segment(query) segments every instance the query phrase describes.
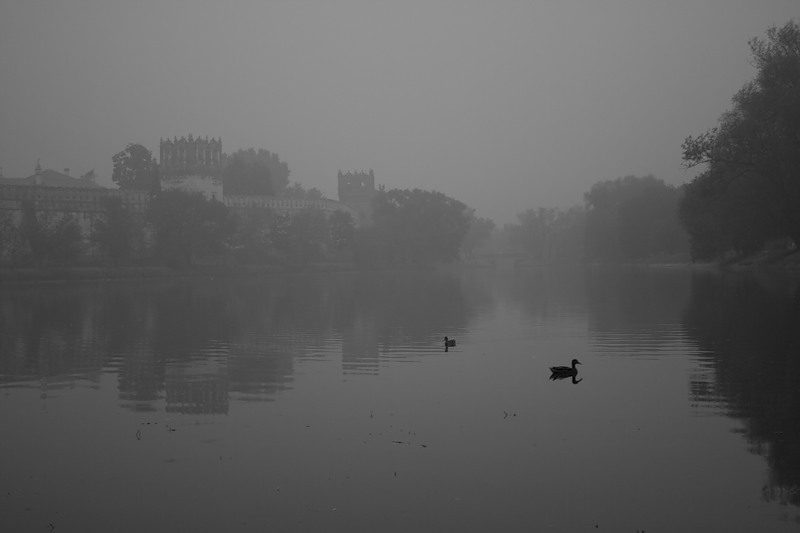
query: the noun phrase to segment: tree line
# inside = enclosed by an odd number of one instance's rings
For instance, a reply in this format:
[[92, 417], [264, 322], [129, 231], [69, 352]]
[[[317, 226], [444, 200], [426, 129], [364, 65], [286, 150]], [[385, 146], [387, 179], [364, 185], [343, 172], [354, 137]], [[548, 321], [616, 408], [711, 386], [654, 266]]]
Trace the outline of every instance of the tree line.
[[[357, 228], [348, 214], [310, 210], [286, 215], [262, 210], [233, 214], [221, 203], [190, 192], [161, 191], [157, 164], [147, 148], [132, 144], [114, 156], [113, 180], [122, 188], [150, 190], [153, 198], [144, 221], [127, 212], [118, 200], [111, 200], [90, 239], [114, 264], [149, 253], [171, 263], [191, 264], [200, 257], [247, 263], [346, 260], [365, 265], [417, 264], [443, 262], [472, 257], [476, 249], [491, 241], [498, 250], [524, 254], [534, 260], [553, 262], [617, 262], [663, 260], [690, 255], [693, 260], [717, 260], [731, 254], [751, 254], [774, 242], [800, 244], [800, 26], [792, 20], [782, 27], [771, 27], [764, 38], [751, 39], [750, 46], [757, 75], [733, 97], [733, 107], [719, 118], [719, 125], [699, 135], [686, 137], [681, 150], [686, 167], [703, 166], [704, 170], [690, 182], [676, 188], [652, 176], [628, 176], [596, 183], [584, 195], [584, 204], [567, 209], [547, 208], [529, 209], [517, 215], [517, 221], [498, 230], [492, 220], [476, 217], [473, 209], [437, 191], [380, 189], [374, 198], [372, 224]], [[68, 263], [80, 255], [80, 229], [74, 220], [39, 214], [26, 207], [19, 228], [0, 217], [0, 252], [12, 261], [27, 255], [35, 264]], [[224, 194], [255, 194], [320, 199], [323, 195], [316, 189], [306, 190], [299, 184], [289, 185], [289, 166], [268, 150], [248, 149], [223, 157]]]
[[800, 25], [793, 20], [780, 27], [771, 27], [766, 33], [766, 38], [753, 38], [749, 42], [756, 75], [733, 96], [733, 106], [720, 117], [718, 125], [696, 136], [688, 136], [683, 143], [683, 159], [688, 167], [702, 165], [704, 169], [685, 189], [685, 194], [680, 206], [680, 218], [690, 235], [692, 253], [695, 258], [714, 259], [727, 253], [750, 254], [777, 240], [791, 240], [795, 247], [800, 243]]
[[678, 217], [678, 208], [682, 193], [681, 188], [665, 184], [662, 180], [649, 176], [639, 177], [631, 175], [613, 180], [597, 182], [584, 195], [584, 204], [565, 209], [549, 208], [530, 209], [517, 214], [517, 223], [507, 224], [503, 229], [501, 238], [509, 250], [527, 255], [532, 260], [546, 262], [599, 262], [610, 263], [651, 261], [655, 260], [672, 261], [688, 252], [688, 239]]
[[753, 38], [749, 42], [756, 75], [734, 95], [732, 108], [722, 115], [718, 125], [699, 135], [686, 137], [682, 146], [682, 157], [687, 168], [700, 167], [704, 170], [690, 182], [678, 187], [670, 186], [652, 176], [630, 176], [596, 183], [584, 196], [584, 205], [565, 210], [548, 208], [530, 209], [517, 215], [518, 222], [503, 227], [502, 238], [506, 246], [541, 260], [620, 262], [676, 257], [687, 253], [693, 260], [718, 261], [726, 258], [752, 254], [769, 246], [780, 246], [792, 253], [800, 242], [800, 25], [793, 20], [783, 26], [768, 28], [765, 38]]
[[155, 263], [176, 267], [188, 267], [199, 263], [251, 265], [344, 262], [368, 266], [385, 266], [397, 264], [429, 264], [457, 260], [464, 252], [461, 247], [478, 242], [477, 237], [467, 239], [468, 233], [477, 231], [473, 220], [482, 224], [485, 237], [494, 226], [490, 221], [475, 218], [473, 211], [464, 204], [439, 192], [418, 190], [381, 190], [376, 193], [374, 223], [358, 228], [349, 212], [311, 208], [285, 213], [263, 208], [230, 209], [218, 200], [206, 198], [202, 193], [172, 189], [159, 191], [152, 195], [145, 213], [135, 213], [127, 209], [119, 197], [106, 198], [103, 211], [94, 219], [90, 235], [83, 235], [76, 216], [37, 211], [33, 202], [24, 202], [21, 224], [14, 225], [9, 214], [0, 219], [0, 254], [13, 266], [73, 265], [87, 259], [87, 245], [94, 249], [94, 258], [114, 266]]

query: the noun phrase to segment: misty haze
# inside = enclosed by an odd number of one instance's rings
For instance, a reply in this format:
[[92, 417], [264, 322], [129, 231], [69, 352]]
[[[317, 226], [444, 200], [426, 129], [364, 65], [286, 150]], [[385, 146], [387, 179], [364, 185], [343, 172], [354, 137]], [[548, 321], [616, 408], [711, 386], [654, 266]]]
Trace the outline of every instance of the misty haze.
[[800, 250], [800, 12], [796, 0], [442, 2], [220, 2], [47, 0], [0, 7], [0, 529], [10, 531], [420, 531], [784, 532], [800, 527]]

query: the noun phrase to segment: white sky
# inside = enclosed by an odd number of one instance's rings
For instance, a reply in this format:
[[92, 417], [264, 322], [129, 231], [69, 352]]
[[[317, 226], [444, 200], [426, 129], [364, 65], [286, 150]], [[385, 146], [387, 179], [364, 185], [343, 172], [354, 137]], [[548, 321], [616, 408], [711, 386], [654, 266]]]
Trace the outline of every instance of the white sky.
[[267, 148], [289, 164], [291, 181], [318, 188], [335, 200], [337, 171], [374, 169], [377, 183], [390, 188], [420, 188], [440, 191], [469, 205], [501, 226], [529, 207], [569, 207], [583, 202], [583, 195], [596, 181], [650, 174], [676, 185], [695, 175], [682, 169], [680, 145], [685, 137], [713, 127], [737, 90], [754, 75], [747, 41], [800, 16], [800, 0], [686, 0], [372, 1], [230, 0], [224, 1], [8, 0], [0, 8], [0, 166], [6, 177], [28, 177], [40, 157], [43, 168], [70, 168], [73, 177], [95, 168], [101, 184], [111, 185], [111, 157], [131, 142], [142, 143], [158, 157], [159, 138], [187, 135], [221, 137], [225, 153], [248, 147]]

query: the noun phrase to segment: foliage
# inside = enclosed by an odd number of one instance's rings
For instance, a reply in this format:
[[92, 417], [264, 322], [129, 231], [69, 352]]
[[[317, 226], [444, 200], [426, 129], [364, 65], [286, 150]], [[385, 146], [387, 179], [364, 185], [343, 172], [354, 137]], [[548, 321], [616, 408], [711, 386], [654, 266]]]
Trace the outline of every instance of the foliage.
[[328, 222], [325, 212], [319, 209], [305, 209], [289, 216], [288, 235], [288, 245], [289, 257], [292, 262], [303, 264], [324, 259], [331, 245]]
[[682, 191], [651, 176], [639, 177], [631, 175], [611, 181], [597, 182], [584, 196], [586, 207], [586, 259], [602, 261], [639, 260], [662, 254], [682, 253], [688, 246], [687, 236], [680, 225], [678, 217], [678, 205]]
[[112, 180], [122, 189], [146, 190], [154, 193], [160, 189], [160, 179], [158, 165], [151, 152], [141, 144], [128, 144], [126, 148], [113, 156], [113, 167]]
[[336, 250], [343, 250], [351, 246], [355, 231], [355, 224], [352, 215], [348, 212], [338, 210], [331, 213], [328, 217], [328, 222], [330, 230], [331, 243]]
[[237, 153], [228, 159], [223, 171], [223, 195], [265, 195], [270, 196], [274, 195], [271, 173], [268, 167], [263, 162], [256, 160], [250, 160], [243, 154]]
[[692, 258], [696, 260], [711, 260], [719, 258], [729, 251], [739, 254], [752, 254], [759, 250], [764, 243], [782, 235], [780, 220], [774, 211], [770, 209], [771, 201], [763, 188], [759, 187], [758, 180], [747, 176], [729, 183], [725, 180], [716, 179], [711, 168], [683, 188], [685, 192], [679, 207], [680, 220], [689, 233]]
[[69, 215], [58, 216], [49, 212], [37, 214], [34, 204], [30, 201], [25, 201], [23, 205], [22, 222], [20, 226], [20, 237], [26, 244], [36, 265], [41, 268], [48, 259], [53, 263], [61, 265], [73, 263], [82, 251], [82, 237], [80, 227], [75, 218]]
[[[707, 163], [708, 171], [699, 175], [687, 189], [686, 199], [681, 207], [682, 219], [692, 238], [693, 252], [705, 256], [731, 247], [741, 251], [759, 247], [776, 234], [790, 237], [800, 245], [800, 118], [800, 24], [791, 20], [781, 28], [773, 27], [768, 30], [765, 39], [754, 38], [749, 42], [757, 74], [733, 97], [733, 107], [720, 118], [719, 125], [695, 137], [687, 137], [683, 144], [683, 158], [688, 167]], [[731, 227], [743, 220], [749, 221], [735, 230]], [[750, 234], [736, 237], [731, 232], [745, 231]], [[712, 212], [703, 211], [713, 205]]]
[[439, 192], [416, 189], [410, 190], [393, 189], [388, 191], [379, 190], [373, 201], [373, 216], [375, 231], [372, 241], [374, 245], [375, 237], [386, 244], [384, 260], [394, 263], [430, 263], [453, 260], [457, 258], [463, 241], [469, 229], [469, 213], [466, 205]]
[[288, 198], [314, 200], [320, 200], [324, 199], [324, 196], [320, 190], [316, 188], [306, 189], [299, 183], [295, 183], [290, 186], [286, 187], [281, 194], [281, 196]]
[[290, 172], [287, 163], [281, 162], [277, 154], [268, 151], [264, 149], [255, 150], [251, 148], [247, 150], [239, 150], [224, 159], [223, 180], [224, 194], [276, 195], [281, 193], [287, 186]]
[[191, 265], [200, 253], [219, 257], [223, 254], [234, 231], [234, 218], [229, 216], [228, 209], [219, 201], [206, 199], [202, 193], [177, 190], [163, 191], [153, 198], [149, 205], [147, 215], [154, 229], [156, 249], [160, 256], [183, 265]]
[[232, 241], [233, 247], [236, 253], [236, 258], [240, 263], [253, 264], [265, 263], [270, 257], [271, 245], [271, 237], [270, 232], [276, 216], [273, 211], [264, 209], [252, 208], [241, 213], [236, 219], [236, 227]]
[[517, 214], [518, 224], [508, 224], [503, 228], [508, 237], [508, 242], [511, 247], [523, 251], [538, 260], [576, 262], [583, 259], [585, 223], [585, 213], [583, 208], [577, 206], [566, 210], [551, 208], [530, 209]]
[[105, 200], [104, 204], [105, 210], [95, 223], [93, 231], [90, 238], [93, 243], [112, 260], [115, 265], [131, 258], [135, 243], [141, 232], [135, 222], [133, 215], [124, 207], [120, 198], [116, 197], [110, 197]]
[[469, 223], [469, 228], [462, 242], [461, 249], [465, 256], [470, 257], [478, 246], [489, 240], [495, 228], [495, 224], [493, 220], [485, 218], [476, 217], [474, 209], [468, 209]]
[[0, 261], [7, 256], [12, 267], [16, 265], [19, 256], [24, 249], [26, 245], [23, 235], [19, 227], [15, 224], [10, 213], [5, 213], [0, 216]]

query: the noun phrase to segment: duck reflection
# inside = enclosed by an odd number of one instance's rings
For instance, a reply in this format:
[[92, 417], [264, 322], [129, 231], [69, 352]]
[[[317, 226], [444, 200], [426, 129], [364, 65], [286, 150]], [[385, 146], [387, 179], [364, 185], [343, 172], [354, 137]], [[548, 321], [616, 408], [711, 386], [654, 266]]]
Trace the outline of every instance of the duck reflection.
[[571, 375], [565, 375], [551, 374], [550, 378], [549, 379], [554, 381], [556, 380], [560, 380], [571, 379], [572, 384], [576, 384], [580, 383], [583, 379], [583, 378], [578, 379], [576, 374]]
[[581, 364], [577, 359], [573, 359], [570, 366], [558, 366], [550, 367], [551, 375], [549, 380], [560, 380], [568, 378], [571, 378], [574, 385], [578, 383], [583, 379], [576, 379], [578, 371], [576, 365]]

